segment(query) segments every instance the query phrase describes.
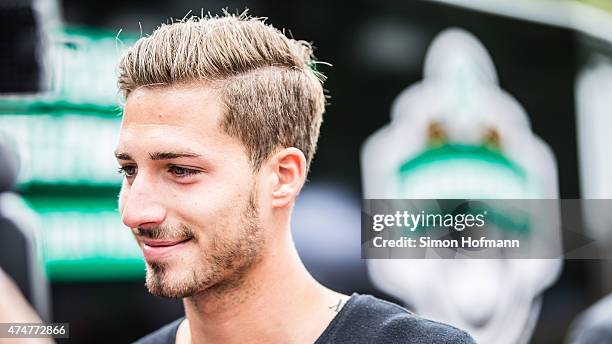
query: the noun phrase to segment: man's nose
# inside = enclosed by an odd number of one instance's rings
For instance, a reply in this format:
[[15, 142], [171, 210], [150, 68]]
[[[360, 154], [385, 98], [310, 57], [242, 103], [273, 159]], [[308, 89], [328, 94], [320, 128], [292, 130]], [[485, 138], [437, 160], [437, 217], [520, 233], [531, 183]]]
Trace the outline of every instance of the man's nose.
[[150, 179], [143, 175], [138, 175], [134, 180], [131, 186], [127, 189], [122, 190], [121, 198], [122, 204], [121, 212], [122, 222], [130, 228], [145, 227], [153, 227], [158, 226], [165, 220], [166, 214], [166, 209], [162, 202], [162, 198], [155, 186]]

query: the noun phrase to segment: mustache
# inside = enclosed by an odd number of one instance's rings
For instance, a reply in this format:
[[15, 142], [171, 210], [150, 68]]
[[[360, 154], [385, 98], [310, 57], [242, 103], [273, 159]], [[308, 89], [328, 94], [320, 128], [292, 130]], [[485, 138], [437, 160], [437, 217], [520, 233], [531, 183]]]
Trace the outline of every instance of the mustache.
[[139, 227], [134, 230], [134, 234], [140, 237], [154, 240], [179, 239], [189, 239], [195, 237], [194, 232], [190, 228], [185, 225], [181, 225], [177, 226], [161, 226], [146, 228]]

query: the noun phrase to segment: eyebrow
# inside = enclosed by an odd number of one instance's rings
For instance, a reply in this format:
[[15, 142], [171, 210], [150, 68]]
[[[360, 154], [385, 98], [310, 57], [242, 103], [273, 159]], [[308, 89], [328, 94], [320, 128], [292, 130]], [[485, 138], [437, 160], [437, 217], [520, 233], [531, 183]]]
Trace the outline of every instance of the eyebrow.
[[[187, 152], [153, 152], [148, 154], [151, 160], [167, 160], [185, 157], [200, 157], [201, 155], [195, 153]], [[135, 160], [127, 153], [115, 152], [115, 157], [119, 160]]]

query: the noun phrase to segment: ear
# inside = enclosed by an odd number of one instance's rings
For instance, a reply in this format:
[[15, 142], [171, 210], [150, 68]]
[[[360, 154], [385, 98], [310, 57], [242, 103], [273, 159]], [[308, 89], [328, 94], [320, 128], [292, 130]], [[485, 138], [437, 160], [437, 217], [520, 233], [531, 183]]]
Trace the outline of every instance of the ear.
[[305, 181], [306, 167], [306, 160], [303, 152], [295, 147], [283, 148], [270, 159], [272, 170], [275, 176], [272, 191], [272, 206], [276, 208], [286, 207], [297, 197]]

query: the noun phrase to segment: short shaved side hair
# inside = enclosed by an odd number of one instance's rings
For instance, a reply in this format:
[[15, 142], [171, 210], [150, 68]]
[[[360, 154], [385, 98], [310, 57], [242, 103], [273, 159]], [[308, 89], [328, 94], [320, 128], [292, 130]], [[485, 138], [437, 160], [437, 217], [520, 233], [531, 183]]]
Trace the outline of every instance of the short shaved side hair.
[[278, 148], [296, 147], [305, 154], [307, 171], [314, 155], [323, 114], [325, 110], [324, 75], [317, 71], [312, 46], [307, 42], [288, 38], [285, 34], [260, 19], [241, 14], [237, 15], [225, 13], [221, 16], [210, 16], [194, 17], [169, 24], [163, 24], [149, 36], [140, 38], [123, 56], [118, 67], [118, 85], [125, 99], [138, 87], [160, 87], [200, 82], [212, 86], [227, 109], [219, 125], [226, 133], [241, 140], [245, 147], [255, 170]]

